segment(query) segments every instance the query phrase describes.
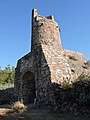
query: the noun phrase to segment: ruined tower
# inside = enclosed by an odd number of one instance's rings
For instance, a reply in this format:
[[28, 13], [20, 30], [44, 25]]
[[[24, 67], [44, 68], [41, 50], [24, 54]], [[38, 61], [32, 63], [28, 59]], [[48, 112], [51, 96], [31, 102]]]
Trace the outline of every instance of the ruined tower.
[[39, 15], [38, 14], [37, 10], [35, 9], [33, 9], [32, 12], [32, 51], [35, 45], [35, 47], [41, 45], [42, 45], [43, 49], [45, 45], [46, 46], [51, 46], [49, 47], [53, 46], [53, 49], [55, 46], [55, 49], [60, 49], [58, 50], [62, 49], [61, 41], [60, 38], [60, 34], [58, 25], [55, 21], [53, 16], [44, 17]]
[[[31, 48], [31, 52], [30, 52], [26, 55], [20, 59], [18, 60], [15, 75], [15, 84], [16, 96], [18, 100], [22, 100], [26, 103], [30, 103], [35, 101], [33, 100], [36, 100], [38, 105], [43, 105], [54, 104], [54, 96], [52, 92], [52, 87], [53, 83], [60, 84], [63, 82], [63, 79], [72, 79], [74, 75], [76, 78], [76, 74], [73, 72], [72, 71], [72, 67], [74, 67], [75, 62], [72, 61], [72, 59], [70, 59], [70, 55], [71, 56], [79, 57], [83, 61], [79, 64], [81, 68], [83, 63], [86, 60], [81, 53], [78, 53], [70, 51], [64, 50], [62, 47], [60, 35], [60, 30], [53, 16], [43, 17], [45, 16], [40, 16], [37, 11], [37, 9], [33, 9], [32, 12], [32, 33]], [[76, 73], [80, 73], [78, 75], [83, 71], [79, 72], [77, 70], [78, 66], [73, 69], [76, 70]]]

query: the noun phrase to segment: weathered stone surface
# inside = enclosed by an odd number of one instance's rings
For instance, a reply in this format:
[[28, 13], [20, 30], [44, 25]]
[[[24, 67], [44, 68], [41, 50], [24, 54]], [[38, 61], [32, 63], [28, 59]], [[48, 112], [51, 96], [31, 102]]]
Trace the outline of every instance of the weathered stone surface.
[[55, 100], [55, 107], [54, 104], [52, 109], [57, 107], [57, 109], [64, 111], [70, 111], [76, 113], [74, 114], [78, 114], [82, 113], [80, 114], [85, 113], [87, 113], [88, 110], [90, 110], [90, 80], [79, 80], [81, 81], [77, 81], [73, 83], [71, 89], [70, 87], [66, 89], [61, 88], [60, 86], [56, 87], [56, 90], [58, 87], [58, 91], [59, 92], [55, 91], [55, 86], [53, 90], [54, 92], [55, 98], [54, 96]]
[[9, 88], [1, 90], [0, 91], [0, 105], [5, 104], [7, 104], [15, 101], [16, 100], [14, 88]]
[[[81, 53], [67, 50], [64, 50], [62, 47], [60, 36], [60, 30], [53, 16], [46, 17], [38, 15], [37, 11], [35, 8], [32, 12], [32, 41], [31, 52], [26, 55], [19, 60], [18, 61], [16, 69], [15, 78], [15, 85], [16, 95], [18, 100], [23, 100], [25, 103], [34, 102], [34, 100], [37, 106], [48, 105], [56, 105], [56, 98], [60, 99], [59, 100], [58, 102], [61, 107], [65, 106], [66, 103], [64, 101], [66, 97], [66, 93], [62, 91], [61, 93], [61, 88], [59, 87], [63, 82], [64, 81], [68, 82], [70, 85], [81, 73], [85, 72], [86, 74], [88, 70], [89, 72], [89, 67], [88, 69], [84, 69], [86, 68], [82, 66], [85, 65], [87, 61], [86, 59]], [[70, 106], [68, 106], [71, 110], [73, 109], [70, 104]], [[65, 104], [60, 105], [63, 101]], [[72, 91], [70, 91], [71, 95], [73, 94]], [[76, 103], [72, 106], [74, 106], [78, 103]]]

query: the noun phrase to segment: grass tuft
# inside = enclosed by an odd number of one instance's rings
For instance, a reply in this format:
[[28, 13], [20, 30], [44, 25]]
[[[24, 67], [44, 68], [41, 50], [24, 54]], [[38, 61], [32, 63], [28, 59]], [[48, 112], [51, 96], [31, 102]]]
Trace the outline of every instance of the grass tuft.
[[18, 101], [11, 104], [11, 111], [18, 112], [22, 112], [26, 111], [26, 107], [27, 108], [23, 103], [24, 102]]

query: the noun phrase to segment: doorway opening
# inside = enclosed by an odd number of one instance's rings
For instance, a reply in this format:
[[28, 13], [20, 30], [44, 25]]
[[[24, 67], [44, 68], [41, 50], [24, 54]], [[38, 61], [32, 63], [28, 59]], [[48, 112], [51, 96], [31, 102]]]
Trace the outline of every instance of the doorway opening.
[[23, 102], [26, 103], [33, 103], [36, 96], [35, 91], [36, 91], [35, 88], [35, 78], [33, 73], [29, 71], [28, 71], [23, 75], [22, 79], [22, 83], [23, 81], [22, 86], [22, 90]]

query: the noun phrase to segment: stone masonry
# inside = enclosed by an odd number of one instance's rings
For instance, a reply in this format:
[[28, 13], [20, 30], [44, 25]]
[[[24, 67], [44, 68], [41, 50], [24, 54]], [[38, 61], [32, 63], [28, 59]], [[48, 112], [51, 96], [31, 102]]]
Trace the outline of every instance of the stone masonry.
[[79, 75], [83, 73], [89, 71], [83, 66], [85, 65], [87, 61], [85, 57], [84, 57], [82, 53], [66, 50], [62, 48], [61, 40], [60, 35], [60, 30], [53, 16], [44, 17], [39, 15], [36, 9], [33, 9], [32, 12], [32, 39], [31, 44], [32, 44], [31, 48], [31, 52], [30, 52], [26, 55], [20, 59], [18, 60], [15, 75], [15, 86], [16, 96], [18, 100], [23, 100], [25, 104], [26, 103], [29, 103], [34, 102], [39, 106], [43, 105], [47, 105], [54, 104], [54, 98], [52, 90], [52, 84], [55, 83], [59, 85], [65, 80], [69, 81], [71, 83], [76, 79], [77, 79]]

